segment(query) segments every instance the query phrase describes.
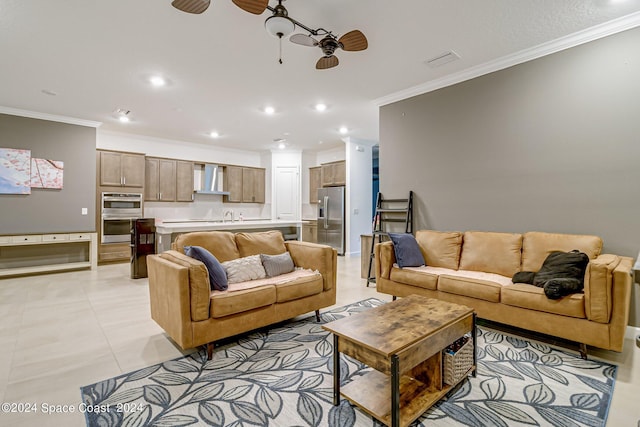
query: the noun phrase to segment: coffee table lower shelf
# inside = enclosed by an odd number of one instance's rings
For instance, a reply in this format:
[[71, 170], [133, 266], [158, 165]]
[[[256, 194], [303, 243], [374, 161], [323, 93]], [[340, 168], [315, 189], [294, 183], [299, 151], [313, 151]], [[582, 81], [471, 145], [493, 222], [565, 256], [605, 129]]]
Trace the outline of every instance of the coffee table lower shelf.
[[[388, 426], [392, 426], [391, 413], [391, 380], [389, 376], [376, 370], [373, 370], [363, 376], [341, 387], [340, 394], [349, 401], [362, 409], [376, 419]], [[474, 371], [474, 365], [453, 385], [444, 384], [440, 390], [435, 385], [429, 385], [403, 374], [400, 379], [400, 426], [407, 426], [417, 419], [428, 409], [441, 399], [459, 383]]]

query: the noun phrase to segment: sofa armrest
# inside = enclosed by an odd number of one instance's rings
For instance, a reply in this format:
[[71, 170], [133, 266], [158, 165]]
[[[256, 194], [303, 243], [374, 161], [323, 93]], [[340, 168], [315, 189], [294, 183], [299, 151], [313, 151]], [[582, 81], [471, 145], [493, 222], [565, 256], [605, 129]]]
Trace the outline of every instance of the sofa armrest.
[[329, 246], [307, 242], [297, 241], [286, 241], [285, 245], [291, 256], [295, 266], [318, 271], [323, 277], [323, 288], [325, 292], [334, 288], [336, 284], [337, 270], [337, 251]]
[[392, 242], [388, 241], [375, 244], [374, 251], [376, 262], [376, 276], [381, 278], [390, 279], [390, 273], [393, 266], [396, 261], [394, 248]]
[[[585, 310], [588, 319], [600, 323], [610, 323], [616, 316], [626, 324], [628, 320], [632, 262], [630, 258], [609, 254], [602, 254], [589, 262], [585, 277], [584, 291], [585, 295]], [[620, 316], [627, 317], [623, 320]]]
[[633, 259], [629, 257], [621, 257], [621, 261], [613, 272], [614, 277], [613, 286], [613, 307], [610, 324], [610, 335], [611, 339], [610, 348], [615, 351], [622, 351], [626, 331], [629, 324], [629, 317], [631, 302], [632, 287], [634, 282], [633, 277]]
[[189, 275], [188, 268], [162, 258], [158, 255], [148, 255], [147, 259], [151, 316], [154, 321], [167, 332], [170, 337], [184, 349], [193, 347], [192, 343], [191, 314], [191, 302], [189, 286]]

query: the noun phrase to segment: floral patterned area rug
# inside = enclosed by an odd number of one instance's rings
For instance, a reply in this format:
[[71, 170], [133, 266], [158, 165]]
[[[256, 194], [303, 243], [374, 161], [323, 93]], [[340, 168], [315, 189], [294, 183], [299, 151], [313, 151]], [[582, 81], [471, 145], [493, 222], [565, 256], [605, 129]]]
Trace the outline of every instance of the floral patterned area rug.
[[[342, 398], [339, 406], [332, 406], [332, 337], [320, 325], [383, 304], [379, 299], [370, 299], [322, 313], [322, 324], [316, 323], [315, 316], [279, 325], [243, 336], [218, 347], [209, 362], [204, 351], [82, 387], [82, 401], [96, 410], [87, 414], [87, 426], [186, 426], [191, 425], [229, 427], [252, 426], [329, 426], [342, 427], [383, 425]], [[478, 331], [478, 376], [464, 380], [411, 426], [605, 426], [615, 380], [617, 366], [578, 357], [545, 345], [481, 327]], [[341, 383], [346, 383], [371, 369], [349, 357], [341, 356]]]

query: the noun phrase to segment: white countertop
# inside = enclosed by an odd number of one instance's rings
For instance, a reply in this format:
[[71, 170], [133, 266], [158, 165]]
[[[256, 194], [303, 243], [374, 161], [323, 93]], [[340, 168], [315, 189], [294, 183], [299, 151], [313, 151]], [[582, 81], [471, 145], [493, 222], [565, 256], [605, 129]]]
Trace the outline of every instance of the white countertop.
[[228, 221], [224, 222], [220, 221], [196, 220], [178, 220], [164, 221], [160, 224], [156, 224], [156, 232], [160, 234], [169, 234], [179, 232], [225, 230], [249, 229], [275, 227], [300, 226], [303, 222], [299, 220], [281, 220], [259, 219], [246, 219], [242, 221]]

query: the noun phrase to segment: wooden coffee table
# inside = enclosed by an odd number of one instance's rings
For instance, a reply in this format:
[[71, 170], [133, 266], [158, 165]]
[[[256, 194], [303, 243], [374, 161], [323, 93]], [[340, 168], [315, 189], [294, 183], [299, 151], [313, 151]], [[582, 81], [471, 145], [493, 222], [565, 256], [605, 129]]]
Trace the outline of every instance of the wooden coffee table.
[[[474, 310], [468, 307], [415, 295], [406, 297], [324, 325], [323, 328], [331, 332], [334, 338], [333, 364], [334, 368], [334, 405], [339, 405], [341, 395], [387, 426], [397, 427], [409, 425], [453, 388], [457, 384], [445, 384], [442, 369], [442, 350], [466, 333], [472, 333], [474, 349], [473, 363], [467, 374], [456, 382], [462, 381], [469, 373], [476, 377], [476, 316]], [[340, 382], [340, 352], [366, 364], [375, 369], [341, 387]]]

